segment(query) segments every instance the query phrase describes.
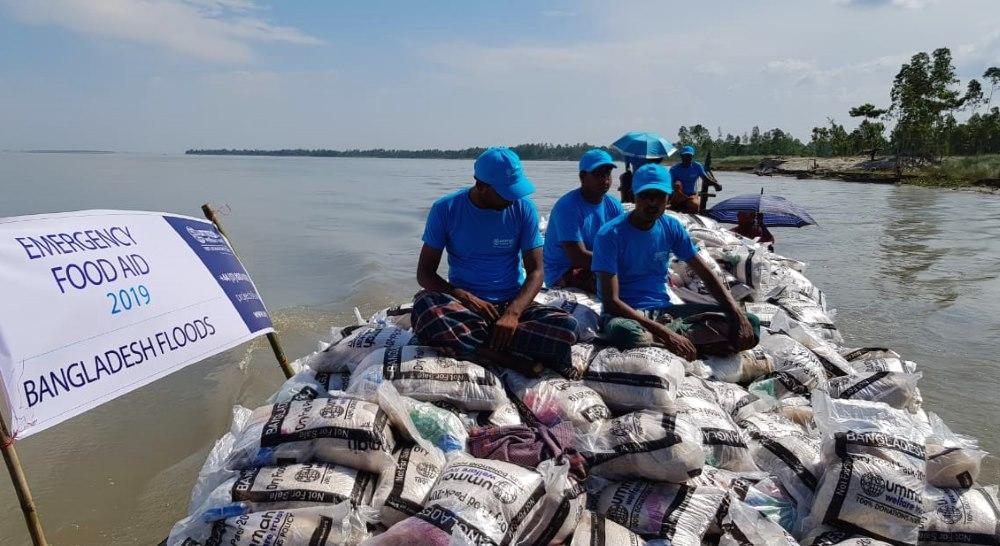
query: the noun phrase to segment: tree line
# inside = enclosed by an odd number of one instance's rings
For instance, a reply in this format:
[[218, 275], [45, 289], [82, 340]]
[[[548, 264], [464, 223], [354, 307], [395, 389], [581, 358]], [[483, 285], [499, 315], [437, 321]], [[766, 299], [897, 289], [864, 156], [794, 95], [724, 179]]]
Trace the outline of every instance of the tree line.
[[[761, 132], [757, 126], [748, 134], [723, 136], [720, 128], [715, 139], [706, 127], [698, 125], [678, 129], [679, 142], [692, 144], [701, 150], [711, 150], [716, 157], [751, 155], [817, 156], [822, 157], [888, 154], [934, 160], [946, 156], [1000, 153], [1000, 108], [993, 106], [994, 93], [1000, 88], [1000, 67], [988, 67], [981, 76], [986, 85], [973, 78], [963, 86], [956, 74], [951, 52], [948, 48], [939, 48], [930, 54], [919, 52], [900, 68], [892, 83], [888, 105], [881, 107], [867, 103], [851, 108], [847, 114], [862, 121], [851, 132], [833, 118], [828, 118], [826, 124], [812, 128], [809, 142], [803, 142], [779, 128]], [[962, 114], [969, 114], [963, 123], [957, 120]]]
[[[428, 149], [416, 150], [382, 149], [383, 148], [369, 149], [333, 150], [327, 149], [293, 149], [271, 150], [243, 149], [188, 149], [185, 154], [206, 155], [288, 156], [331, 157], [344, 157], [422, 159], [474, 159], [487, 148], [481, 147], [471, 147], [457, 150]], [[522, 160], [578, 160], [585, 151], [597, 147], [586, 143], [568, 144], [531, 143], [512, 146]]]

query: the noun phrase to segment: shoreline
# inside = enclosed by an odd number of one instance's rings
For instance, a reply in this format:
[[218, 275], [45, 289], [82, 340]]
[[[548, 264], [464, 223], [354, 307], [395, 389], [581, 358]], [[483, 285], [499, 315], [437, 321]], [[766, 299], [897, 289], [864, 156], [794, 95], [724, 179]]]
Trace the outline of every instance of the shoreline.
[[[1000, 177], [990, 176], [996, 174], [985, 168], [968, 168], [969, 158], [946, 158], [939, 164], [914, 165], [904, 168], [901, 174], [896, 173], [894, 158], [883, 156], [873, 160], [868, 157], [789, 157], [748, 156], [720, 158], [714, 162], [713, 170], [717, 172], [729, 172], [750, 173], [760, 176], [775, 176], [792, 177], [803, 180], [822, 179], [871, 184], [885, 184], [908, 185], [966, 190], [990, 194], [1000, 194]], [[990, 162], [992, 158], [986, 157], [970, 161]]]

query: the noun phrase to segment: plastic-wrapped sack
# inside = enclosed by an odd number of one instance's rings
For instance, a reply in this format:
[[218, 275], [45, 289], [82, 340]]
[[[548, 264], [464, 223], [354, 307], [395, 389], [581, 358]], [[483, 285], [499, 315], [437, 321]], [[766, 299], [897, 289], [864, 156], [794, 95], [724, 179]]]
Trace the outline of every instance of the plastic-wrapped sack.
[[536, 515], [546, 493], [545, 477], [536, 471], [501, 461], [474, 458], [464, 454], [455, 454], [450, 458], [428, 496], [423, 511], [394, 525], [386, 532], [366, 542], [366, 546], [411, 546], [418, 540], [421, 545], [444, 546], [454, 544], [453, 539], [474, 544], [493, 544], [503, 546], [517, 544], [522, 536], [537, 525]]
[[611, 412], [598, 393], [580, 381], [570, 381], [556, 374], [548, 372], [537, 378], [529, 378], [512, 371], [504, 374], [503, 378], [512, 393], [541, 423], [552, 426], [562, 421], [568, 421], [580, 429], [587, 429], [595, 422], [611, 417]]
[[766, 333], [762, 336], [758, 347], [772, 356], [774, 371], [787, 371], [795, 369], [802, 369], [805, 375], [801, 375], [800, 381], [811, 390], [820, 389], [825, 391], [827, 384], [827, 373], [823, 364], [814, 352], [799, 342], [786, 335], [778, 333]]
[[644, 347], [623, 351], [613, 348], [605, 348], [595, 355], [582, 379], [585, 385], [598, 393], [610, 409], [617, 412], [624, 412], [642, 409], [668, 409], [672, 404], [676, 390], [684, 375], [684, 366], [681, 359], [665, 349], [654, 347]]
[[574, 371], [575, 377], [579, 377], [586, 372], [589, 367], [591, 361], [598, 351], [594, 344], [586, 343], [576, 343], [571, 348], [571, 358]]
[[852, 369], [857, 373], [870, 373], [879, 372], [902, 373], [916, 373], [916, 362], [909, 361], [894, 357], [886, 357], [884, 358], [872, 358], [856, 360], [850, 362]]
[[575, 529], [570, 546], [646, 546], [647, 542], [636, 534], [621, 525], [589, 511], [586, 511]]
[[869, 359], [901, 358], [899, 354], [889, 348], [878, 347], [848, 348], [844, 347], [838, 351], [847, 361], [852, 362]]
[[820, 388], [821, 384], [821, 379], [813, 374], [813, 370], [806, 368], [796, 367], [785, 370], [773, 372], [762, 377], [752, 383], [748, 386], [748, 392], [766, 402], [763, 406], [773, 408], [778, 407], [778, 401], [786, 398], [797, 397], [809, 397], [813, 389]]
[[283, 463], [319, 461], [341, 464], [370, 472], [379, 473], [395, 464], [392, 453], [396, 445], [396, 440], [387, 415], [377, 404], [346, 397], [287, 402], [261, 407], [251, 411], [239, 406], [235, 407], [231, 433], [234, 439], [233, 449], [225, 465], [233, 469], [242, 469], [257, 466], [271, 466]]
[[[577, 481], [568, 474], [569, 465], [563, 465], [563, 470], [553, 470], [547, 480], [547, 489], [560, 486], [562, 491], [553, 491], [546, 495], [538, 509], [532, 529], [526, 531], [521, 540], [527, 544], [556, 546], [564, 544], [577, 527], [586, 512], [587, 498], [587, 490], [584, 484]], [[543, 465], [548, 468], [552, 461], [544, 461]], [[540, 465], [543, 474], [547, 473]], [[560, 479], [558, 475], [566, 475]]]
[[[832, 317], [826, 311], [823, 306], [811, 300], [798, 297], [780, 297], [775, 299], [769, 299], [768, 302], [778, 305], [792, 318], [824, 340], [840, 345], [845, 341], [837, 329]], [[775, 326], [776, 315], [771, 322], [771, 327]]]
[[382, 326], [390, 325], [405, 329], [410, 329], [411, 325], [412, 301], [399, 305], [385, 308], [378, 311], [368, 318], [367, 323]]
[[773, 315], [769, 329], [786, 335], [793, 339], [812, 351], [819, 361], [829, 377], [837, 377], [850, 374], [853, 370], [850, 362], [837, 352], [836, 347], [825, 337], [813, 328], [805, 326], [800, 322], [790, 317], [786, 311], [782, 309]]
[[921, 546], [959, 545], [966, 546], [993, 545], [1000, 544], [1000, 502], [998, 502], [996, 486], [962, 489], [939, 489], [935, 487], [927, 487], [925, 505], [927, 510], [919, 534], [919, 542]]
[[632, 413], [599, 423], [592, 431], [578, 436], [577, 447], [590, 466], [592, 474], [611, 479], [624, 479], [633, 478], [681, 483], [700, 473], [705, 460], [700, 429], [686, 419], [679, 419], [674, 412], [663, 413], [646, 410]]
[[276, 393], [269, 398], [267, 402], [271, 404], [296, 400], [305, 400], [329, 397], [329, 391], [343, 391], [348, 385], [350, 374], [347, 370], [336, 372], [318, 372], [305, 365], [292, 377], [286, 380]]
[[799, 521], [800, 521], [796, 502], [775, 477], [768, 477], [753, 484], [749, 487], [741, 500], [790, 533], [797, 534]]
[[343, 338], [319, 353], [317, 358], [309, 360], [306, 364], [317, 371], [324, 372], [332, 372], [346, 370], [353, 373], [363, 359], [376, 350], [388, 348], [395, 348], [418, 343], [412, 331], [390, 325], [365, 325], [353, 329]]
[[728, 356], [707, 356], [703, 361], [709, 369], [711, 378], [720, 381], [745, 384], [773, 371], [774, 367], [773, 360], [762, 348], [757, 347], [750, 350], [738, 352]]
[[470, 411], [493, 410], [508, 402], [502, 383], [491, 371], [478, 364], [443, 356], [435, 348], [419, 346], [406, 346], [373, 351], [360, 365], [352, 375], [347, 391], [369, 399], [382, 381], [391, 383], [401, 395], [427, 402], [443, 400]]
[[772, 267], [767, 258], [754, 248], [740, 244], [729, 246], [710, 252], [725, 271], [735, 276], [738, 280], [754, 289], [760, 287], [764, 278], [769, 275]]
[[801, 426], [778, 414], [768, 413], [758, 413], [745, 419], [738, 424], [743, 427], [750, 439], [751, 453], [759, 468], [778, 478], [781, 484], [806, 512], [811, 504], [821, 470], [820, 461], [820, 441], [818, 436], [807, 433]]
[[821, 525], [811, 530], [806, 537], [801, 543], [802, 546], [894, 546], [889, 543], [880, 540], [876, 540], [861, 534], [854, 532]]
[[797, 546], [797, 542], [780, 526], [753, 508], [738, 500], [733, 500], [723, 519], [721, 526], [723, 533], [719, 541], [719, 546], [771, 546], [776, 545]]
[[594, 296], [580, 290], [572, 289], [551, 289], [540, 291], [533, 301], [537, 303], [558, 308], [573, 316], [577, 321], [576, 335], [579, 342], [589, 342], [599, 333], [601, 321], [601, 302]]
[[813, 409], [810, 400], [804, 396], [794, 396], [780, 399], [777, 406], [777, 412], [807, 430], [814, 429], [813, 416]]
[[324, 506], [283, 510], [271, 510], [246, 514], [207, 524], [193, 517], [186, 518], [175, 525], [167, 541], [167, 546], [257, 546], [261, 545], [288, 546], [307, 544], [311, 546], [333, 546], [356, 545], [369, 536], [367, 525], [374, 516], [371, 508], [354, 506], [348, 501], [331, 507]]
[[829, 393], [832, 398], [852, 399], [881, 402], [898, 409], [912, 409], [916, 407], [917, 401], [917, 383], [923, 374], [911, 374], [888, 372], [875, 372], [864, 374], [856, 374], [829, 379]]
[[399, 449], [396, 455], [396, 469], [383, 474], [373, 497], [372, 505], [380, 507], [381, 523], [388, 527], [420, 512], [429, 493], [445, 463], [444, 457], [435, 450], [429, 450], [416, 444]]
[[770, 274], [766, 277], [762, 278], [757, 293], [757, 300], [781, 298], [791, 301], [797, 299], [810, 302], [816, 305], [820, 311], [826, 311], [826, 299], [824, 293], [799, 271], [794, 268], [784, 264], [779, 264], [771, 269]]
[[850, 400], [836, 400], [817, 395], [814, 399], [815, 418], [824, 435], [822, 458], [824, 471], [815, 495], [810, 515], [804, 523], [805, 529], [820, 524], [850, 529], [874, 538], [896, 544], [916, 544], [923, 511], [923, 494], [925, 479], [925, 433], [915, 425], [909, 413], [891, 408], [881, 403]]
[[753, 314], [758, 317], [761, 328], [769, 328], [774, 315], [782, 309], [776, 305], [763, 302], [744, 302], [744, 308], [745, 312]]
[[931, 432], [926, 441], [927, 452], [926, 471], [928, 483], [933, 486], [947, 488], [968, 488], [977, 482], [980, 473], [982, 459], [988, 454], [980, 449], [978, 441], [973, 437], [953, 433], [938, 415], [931, 413], [928, 416]]
[[661, 538], [668, 539], [673, 546], [701, 546], [702, 539], [727, 495], [724, 491], [711, 487], [696, 487], [687, 485], [641, 481], [629, 481], [607, 485], [600, 493], [597, 500], [596, 512], [609, 520], [622, 525], [646, 539]]
[[735, 384], [722, 381], [713, 381], [709, 380], [704, 383], [714, 392], [716, 399], [720, 406], [724, 410], [737, 422], [755, 411], [753, 404], [759, 399], [756, 396], [751, 394], [744, 388]]
[[705, 461], [708, 465], [733, 471], [752, 471], [758, 469], [751, 455], [742, 431], [715, 401], [714, 394], [698, 379], [686, 377], [683, 382], [675, 400], [675, 408], [679, 420], [686, 420], [701, 431]]
[[216, 521], [259, 511], [301, 508], [318, 505], [330, 505], [348, 501], [356, 505], [368, 505], [378, 479], [378, 475], [331, 463], [305, 463], [280, 466], [257, 467], [233, 472], [231, 477], [214, 489], [191, 515], [205, 522]]

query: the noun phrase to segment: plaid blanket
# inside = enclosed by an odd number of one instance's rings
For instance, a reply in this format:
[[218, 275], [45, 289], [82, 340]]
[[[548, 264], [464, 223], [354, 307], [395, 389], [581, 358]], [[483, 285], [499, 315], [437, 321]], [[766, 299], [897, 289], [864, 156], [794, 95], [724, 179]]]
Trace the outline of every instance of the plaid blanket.
[[[492, 326], [488, 320], [468, 309], [454, 297], [438, 292], [422, 291], [415, 298], [411, 318], [411, 324], [418, 339], [422, 345], [448, 348], [460, 355], [473, 353], [483, 344], [489, 342]], [[542, 364], [557, 371], [572, 370], [571, 346], [576, 342], [576, 319], [558, 308], [532, 303], [521, 315], [509, 349], [510, 353]], [[497, 309], [502, 313], [508, 303], [500, 303]]]

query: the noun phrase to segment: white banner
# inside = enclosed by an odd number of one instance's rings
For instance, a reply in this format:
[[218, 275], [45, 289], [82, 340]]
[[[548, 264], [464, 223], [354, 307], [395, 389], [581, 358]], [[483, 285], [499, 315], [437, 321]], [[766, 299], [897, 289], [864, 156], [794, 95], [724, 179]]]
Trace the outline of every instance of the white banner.
[[272, 330], [270, 318], [251, 279], [229, 245], [210, 221], [158, 212], [93, 210], [0, 219], [0, 373], [14, 438], [25, 438], [182, 368]]

